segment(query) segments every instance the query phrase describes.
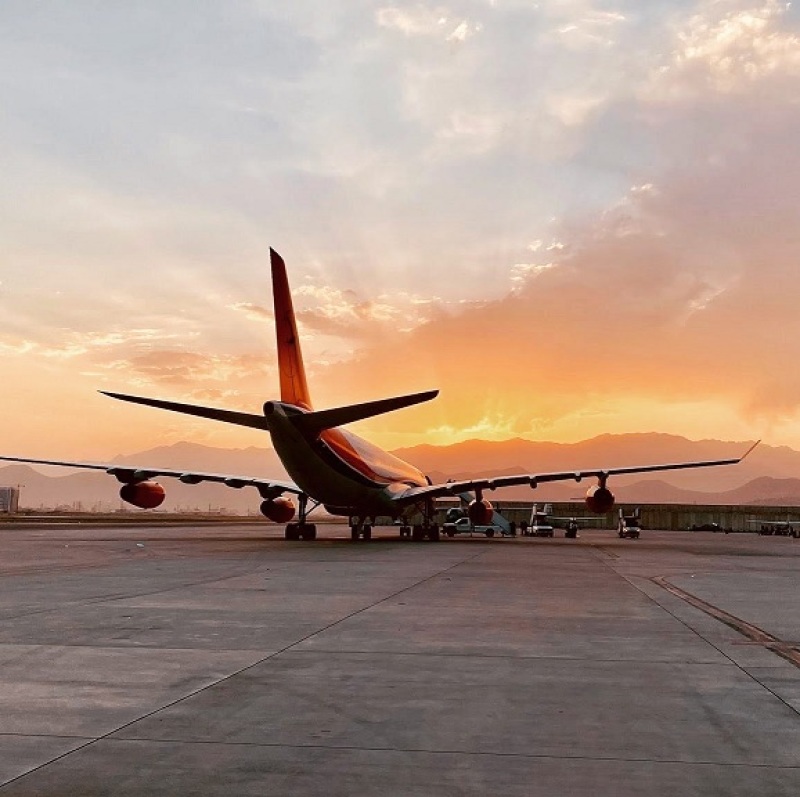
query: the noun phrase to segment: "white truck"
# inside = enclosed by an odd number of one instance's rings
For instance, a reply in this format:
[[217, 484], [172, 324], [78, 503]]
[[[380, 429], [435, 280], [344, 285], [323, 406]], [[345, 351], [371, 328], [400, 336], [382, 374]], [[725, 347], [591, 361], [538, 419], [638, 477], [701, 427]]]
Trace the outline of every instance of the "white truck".
[[500, 535], [507, 533], [498, 525], [493, 524], [485, 525], [473, 525], [468, 517], [463, 517], [451, 522], [447, 522], [443, 524], [442, 531], [446, 536], [451, 537], [455, 536], [456, 534], [471, 533], [485, 534], [486, 537], [492, 537], [496, 534]]
[[549, 521], [549, 517], [552, 511], [552, 505], [548, 503], [544, 505], [543, 510], [539, 511], [538, 504], [533, 504], [529, 522], [524, 525], [522, 532], [524, 536], [542, 537], [548, 537], [552, 538], [554, 535], [554, 528]]
[[539, 537], [547, 537], [552, 538], [554, 535], [554, 527], [547, 523], [536, 522], [528, 527], [525, 533], [526, 536]]

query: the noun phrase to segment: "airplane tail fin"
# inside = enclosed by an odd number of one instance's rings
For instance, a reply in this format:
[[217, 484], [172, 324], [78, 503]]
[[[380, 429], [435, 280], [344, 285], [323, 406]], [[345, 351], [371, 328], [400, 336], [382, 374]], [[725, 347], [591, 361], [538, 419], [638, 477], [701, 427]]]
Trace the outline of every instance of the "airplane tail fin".
[[270, 248], [274, 312], [276, 330], [280, 381], [281, 401], [311, 410], [312, 405], [307, 383], [291, 296], [284, 261], [276, 251]]

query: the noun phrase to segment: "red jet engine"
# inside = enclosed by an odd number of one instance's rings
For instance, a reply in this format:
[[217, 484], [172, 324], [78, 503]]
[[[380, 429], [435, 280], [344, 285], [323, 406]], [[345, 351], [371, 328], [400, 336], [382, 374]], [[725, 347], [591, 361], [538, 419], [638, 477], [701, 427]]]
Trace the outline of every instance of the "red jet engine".
[[274, 499], [268, 499], [261, 502], [260, 509], [261, 513], [270, 520], [279, 523], [289, 522], [295, 514], [295, 506], [293, 502], [290, 498], [279, 497]]
[[494, 511], [492, 503], [485, 499], [476, 499], [469, 504], [468, 511], [468, 517], [473, 525], [489, 525], [492, 521]]
[[615, 501], [615, 496], [608, 488], [603, 485], [598, 484], [590, 488], [587, 492], [585, 500], [587, 506], [590, 511], [596, 514], [604, 514], [609, 512], [614, 507]]
[[144, 482], [128, 483], [124, 484], [120, 491], [120, 498], [124, 501], [142, 509], [151, 509], [157, 507], [162, 504], [165, 498], [165, 490], [159, 483], [150, 481], [142, 481]]

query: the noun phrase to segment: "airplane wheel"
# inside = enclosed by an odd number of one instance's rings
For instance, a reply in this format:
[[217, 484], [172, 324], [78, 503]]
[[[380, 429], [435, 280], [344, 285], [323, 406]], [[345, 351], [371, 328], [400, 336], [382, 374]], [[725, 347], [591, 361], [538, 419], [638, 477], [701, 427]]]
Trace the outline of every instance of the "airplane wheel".
[[300, 535], [297, 523], [290, 523], [286, 526], [285, 533], [285, 539], [294, 541], [299, 539]]
[[300, 538], [304, 540], [310, 541], [316, 539], [316, 526], [313, 524], [304, 524], [300, 529], [299, 534]]

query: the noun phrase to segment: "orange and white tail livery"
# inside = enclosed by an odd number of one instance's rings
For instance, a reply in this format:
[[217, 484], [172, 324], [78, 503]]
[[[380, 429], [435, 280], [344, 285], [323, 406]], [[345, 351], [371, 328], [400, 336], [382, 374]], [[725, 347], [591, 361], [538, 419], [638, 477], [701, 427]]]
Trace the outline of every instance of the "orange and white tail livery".
[[277, 342], [281, 401], [309, 410], [313, 408], [307, 384], [291, 295], [284, 261], [278, 253], [270, 249], [274, 313]]

